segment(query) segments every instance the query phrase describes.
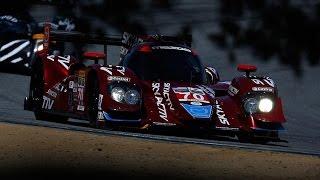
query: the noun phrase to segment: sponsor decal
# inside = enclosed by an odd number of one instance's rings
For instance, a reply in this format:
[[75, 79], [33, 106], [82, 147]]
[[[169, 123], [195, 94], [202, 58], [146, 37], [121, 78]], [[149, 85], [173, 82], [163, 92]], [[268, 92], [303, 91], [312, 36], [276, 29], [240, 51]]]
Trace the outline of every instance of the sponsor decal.
[[65, 86], [60, 83], [58, 83], [54, 86], [54, 90], [58, 91], [59, 92], [63, 92], [65, 88]]
[[207, 98], [204, 91], [203, 90], [199, 88], [187, 87], [176, 87], [178, 88], [173, 88], [173, 90], [176, 94], [176, 95], [180, 102], [197, 102], [206, 103], [210, 103]]
[[252, 87], [252, 90], [255, 91], [271, 92], [275, 91], [274, 90], [273, 88], [269, 87]]
[[202, 106], [186, 104], [183, 103], [181, 104], [184, 108], [193, 118], [202, 119], [209, 119], [211, 117], [212, 111], [212, 106], [210, 105]]
[[55, 101], [45, 96], [43, 96], [43, 101], [42, 108], [45, 109], [51, 110], [54, 102]]
[[215, 98], [215, 91], [212, 89], [208, 87], [203, 85], [201, 86], [198, 85], [197, 87], [199, 87], [201, 89], [212, 98]]
[[58, 62], [64, 67], [68, 70], [69, 68], [70, 59], [70, 55], [69, 55], [65, 57], [59, 56], [58, 57]]
[[[58, 83], [54, 85], [53, 88], [49, 89], [47, 92], [47, 94], [54, 98], [56, 98], [59, 93], [62, 92], [66, 92], [67, 89], [64, 87], [66, 86], [61, 83]], [[65, 78], [63, 81], [64, 84], [65, 80]]]
[[86, 72], [81, 70], [81, 71], [78, 72], [77, 80], [78, 82], [78, 87], [84, 88], [85, 86], [86, 78], [85, 80]]
[[239, 130], [239, 128], [225, 127], [216, 126], [216, 129], [224, 130], [228, 130], [237, 131]]
[[135, 45], [140, 43], [143, 42], [143, 39], [139, 38], [139, 37], [126, 32], [124, 32], [122, 38], [122, 43], [123, 45], [120, 49], [120, 60], [122, 60], [125, 55], [129, 52], [129, 48], [130, 49]]
[[74, 88], [74, 81], [69, 81], [69, 88], [72, 89]]
[[194, 101], [189, 103], [192, 105], [196, 105], [201, 106], [203, 104], [200, 102]]
[[231, 85], [230, 84], [228, 91], [228, 93], [232, 96], [236, 95], [239, 91], [238, 89]]
[[77, 110], [84, 111], [84, 102], [83, 104], [84, 96], [84, 88], [82, 87], [78, 87], [78, 89], [77, 93], [78, 91], [77, 95], [78, 105]]
[[125, 67], [121, 66], [116, 66], [117, 70], [121, 75], [125, 75]]
[[170, 93], [170, 83], [164, 83], [163, 94], [163, 95], [165, 99], [166, 104], [169, 106], [170, 110], [174, 110], [173, 105], [171, 101], [169, 91]]
[[102, 94], [99, 94], [98, 105], [98, 110], [102, 110], [102, 106], [103, 96]]
[[174, 123], [167, 123], [157, 122], [153, 122], [154, 125], [163, 126], [176, 126], [176, 124]]
[[274, 82], [270, 77], [266, 77], [264, 80], [269, 86], [274, 87], [275, 87], [275, 83]]
[[49, 89], [47, 93], [54, 98], [58, 97], [57, 96], [57, 93], [53, 91], [50, 89]]
[[269, 77], [266, 77], [260, 80], [261, 79], [250, 79], [257, 85], [266, 85], [266, 84], [272, 87], [275, 87], [275, 84], [273, 80]]
[[108, 75], [112, 75], [111, 76], [113, 75], [112, 69], [113, 71], [114, 67], [117, 71], [118, 72], [122, 75], [125, 75], [125, 67], [121, 66], [115, 66], [109, 65], [106, 67], [102, 67], [99, 69], [108, 73]]
[[178, 50], [182, 51], [191, 52], [191, 50], [187, 48], [180, 47], [170, 46], [153, 46], [152, 49], [156, 49], [156, 50], [160, 49], [171, 50]]
[[104, 71], [110, 75], [112, 75], [112, 68], [108, 67], [101, 67], [100, 70]]
[[107, 79], [110, 81], [117, 81], [130, 82], [131, 79], [128, 77], [114, 76], [109, 76]]
[[78, 73], [78, 77], [84, 78], [86, 76], [86, 72], [83, 70], [79, 70]]
[[221, 124], [227, 125], [231, 125], [230, 124], [227, 118], [226, 117], [226, 116], [223, 109], [222, 108], [218, 101], [216, 99], [216, 114]]
[[156, 105], [157, 105], [160, 118], [161, 118], [166, 121], [168, 121], [167, 116], [167, 112], [165, 104], [163, 103], [163, 99], [165, 99], [161, 97], [160, 88], [160, 83], [152, 83], [152, 89], [154, 93], [154, 97], [155, 97], [157, 101], [156, 100]]
[[[62, 66], [68, 70], [69, 68], [70, 60], [71, 56], [69, 55], [68, 55], [64, 57], [60, 56], [57, 56], [58, 57], [57, 60]], [[51, 55], [47, 56], [47, 59], [53, 61], [55, 61], [55, 57], [57, 57], [54, 55]]]

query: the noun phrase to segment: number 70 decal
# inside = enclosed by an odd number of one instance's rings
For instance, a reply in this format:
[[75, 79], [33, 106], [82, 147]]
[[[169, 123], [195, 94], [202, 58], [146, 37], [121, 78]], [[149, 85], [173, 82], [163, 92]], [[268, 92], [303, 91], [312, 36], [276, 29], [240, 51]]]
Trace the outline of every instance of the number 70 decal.
[[194, 101], [206, 103], [209, 103], [205, 94], [204, 91], [198, 88], [186, 87], [179, 87], [177, 88], [173, 88], [174, 91], [176, 95], [180, 102], [181, 101]]

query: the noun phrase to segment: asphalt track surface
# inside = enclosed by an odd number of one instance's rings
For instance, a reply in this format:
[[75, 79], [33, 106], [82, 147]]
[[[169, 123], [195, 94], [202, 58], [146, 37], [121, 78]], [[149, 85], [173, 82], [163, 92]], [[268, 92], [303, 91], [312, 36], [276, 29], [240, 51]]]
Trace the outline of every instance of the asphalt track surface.
[[218, 147], [239, 148], [251, 150], [262, 150], [294, 153], [315, 155], [320, 156], [319, 146], [320, 147], [319, 139], [315, 136], [299, 136], [285, 132], [280, 134], [280, 138], [289, 142], [283, 142], [269, 143], [265, 145], [260, 144], [240, 143], [234, 138], [229, 138], [213, 137], [209, 138], [189, 137], [179, 135], [153, 134], [132, 132], [126, 131], [106, 130], [90, 128], [86, 122], [72, 119], [66, 124], [53, 122], [41, 121], [35, 120], [32, 112], [23, 110], [23, 99], [28, 93], [29, 77], [25, 76], [10, 74], [0, 73], [0, 122], [23, 124], [36, 126], [40, 126], [77, 131], [81, 131], [91, 133], [95, 133], [108, 136], [123, 136], [141, 138], [148, 140], [158, 140], [179, 143], [186, 143], [199, 144]]

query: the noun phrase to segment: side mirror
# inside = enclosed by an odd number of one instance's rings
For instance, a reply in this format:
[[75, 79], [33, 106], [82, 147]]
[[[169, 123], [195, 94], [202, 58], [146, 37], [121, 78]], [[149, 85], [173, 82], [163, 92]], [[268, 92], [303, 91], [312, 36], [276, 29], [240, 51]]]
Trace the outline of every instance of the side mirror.
[[216, 84], [219, 80], [220, 82], [220, 78], [219, 74], [215, 68], [209, 67], [205, 67], [205, 71], [207, 82], [207, 84], [211, 85]]
[[101, 52], [97, 52], [87, 51], [89, 52], [85, 52], [83, 55], [84, 59], [91, 60], [93, 60], [95, 64], [100, 64], [99, 61], [100, 60], [101, 60], [104, 62], [102, 63], [103, 65], [106, 60], [106, 54]]

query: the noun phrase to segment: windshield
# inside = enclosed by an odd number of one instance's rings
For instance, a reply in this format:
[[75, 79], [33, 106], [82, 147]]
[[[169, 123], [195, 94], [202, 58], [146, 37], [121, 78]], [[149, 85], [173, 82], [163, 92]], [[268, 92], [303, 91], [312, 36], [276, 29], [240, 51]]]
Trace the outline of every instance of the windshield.
[[197, 83], [204, 83], [204, 69], [198, 57], [192, 54], [191, 50], [181, 48], [185, 50], [170, 49], [166, 48], [161, 49], [152, 47], [153, 50], [149, 52], [145, 52], [137, 51], [127, 57], [125, 61], [124, 66], [129, 67], [140, 79], [145, 80], [149, 80], [156, 81], [160, 80], [167, 81], [190, 82]]

